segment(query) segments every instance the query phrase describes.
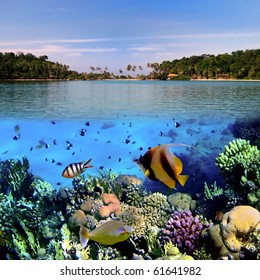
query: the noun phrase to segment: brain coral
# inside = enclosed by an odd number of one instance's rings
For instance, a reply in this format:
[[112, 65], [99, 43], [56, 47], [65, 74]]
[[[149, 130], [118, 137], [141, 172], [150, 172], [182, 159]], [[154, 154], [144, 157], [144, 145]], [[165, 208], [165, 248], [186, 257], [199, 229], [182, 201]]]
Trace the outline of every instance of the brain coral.
[[248, 238], [250, 233], [256, 230], [260, 230], [260, 215], [258, 210], [250, 206], [245, 206], [236, 206], [230, 211], [224, 214], [221, 224], [222, 232], [222, 238], [224, 243], [228, 249], [232, 252], [236, 252], [240, 251], [241, 245], [243, 240]]
[[192, 197], [187, 193], [185, 193], [177, 192], [169, 196], [168, 197], [168, 201], [172, 207], [184, 210], [185, 209], [190, 210], [193, 212], [195, 210], [196, 206], [196, 200], [192, 200]]

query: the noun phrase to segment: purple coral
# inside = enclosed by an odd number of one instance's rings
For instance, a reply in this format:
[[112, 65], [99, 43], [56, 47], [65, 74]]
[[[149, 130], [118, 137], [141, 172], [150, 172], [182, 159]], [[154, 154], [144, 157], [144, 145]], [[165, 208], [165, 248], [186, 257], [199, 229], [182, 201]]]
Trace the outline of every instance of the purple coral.
[[159, 237], [160, 242], [164, 245], [166, 243], [170, 241], [179, 248], [181, 252], [185, 252], [188, 254], [192, 254], [193, 251], [198, 248], [202, 246], [202, 236], [201, 234], [203, 229], [207, 227], [196, 215], [194, 218], [190, 210], [184, 210], [182, 211], [173, 211], [171, 214], [169, 219], [166, 224], [166, 228], [162, 229], [161, 233]]

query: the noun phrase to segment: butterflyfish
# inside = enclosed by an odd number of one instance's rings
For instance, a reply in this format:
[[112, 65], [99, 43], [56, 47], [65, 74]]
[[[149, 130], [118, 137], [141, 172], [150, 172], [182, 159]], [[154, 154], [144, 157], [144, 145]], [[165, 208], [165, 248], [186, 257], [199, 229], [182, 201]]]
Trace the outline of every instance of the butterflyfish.
[[90, 158], [88, 161], [85, 161], [77, 163], [72, 163], [67, 166], [62, 173], [62, 176], [66, 178], [73, 178], [84, 172], [87, 168], [91, 168], [94, 166], [89, 165], [89, 164], [91, 160]]
[[88, 231], [83, 225], [80, 225], [79, 235], [81, 244], [84, 249], [87, 245], [89, 240], [92, 240], [101, 244], [106, 245], [113, 245], [119, 242], [125, 241], [126, 240], [130, 237], [134, 230], [132, 227], [125, 225], [120, 221], [118, 221], [112, 220], [107, 222], [96, 228], [93, 231], [89, 232]]
[[183, 187], [188, 179], [188, 175], [181, 175], [183, 169], [183, 165], [180, 159], [171, 153], [170, 148], [172, 146], [189, 146], [184, 144], [163, 144], [165, 145], [160, 145], [152, 148], [146, 152], [143, 156], [141, 155], [138, 159], [134, 159], [134, 161], [139, 167], [145, 175], [147, 177], [151, 180], [156, 181], [160, 181], [168, 187], [172, 189], [176, 187], [176, 179]]

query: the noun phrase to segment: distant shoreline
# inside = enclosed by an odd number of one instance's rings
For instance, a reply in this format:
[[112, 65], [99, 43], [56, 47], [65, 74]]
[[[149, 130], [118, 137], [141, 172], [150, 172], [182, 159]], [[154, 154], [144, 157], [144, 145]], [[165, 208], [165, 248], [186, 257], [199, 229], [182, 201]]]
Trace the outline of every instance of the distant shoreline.
[[253, 80], [247, 79], [190, 79], [190, 81], [228, 81], [226, 82], [231, 81], [246, 82], [260, 82], [260, 80], [252, 79]]
[[201, 82], [208, 81], [218, 81], [223, 82], [221, 81], [231, 82], [235, 81], [236, 82], [260, 82], [260, 80], [252, 79], [253, 80], [247, 79], [193, 79], [185, 80], [171, 79], [167, 80], [153, 79], [147, 79], [131, 78], [121, 79], [123, 78], [113, 79], [84, 79], [86, 80], [80, 79], [35, 79], [37, 78], [31, 79], [22, 79], [16, 78], [18, 79], [0, 79], [0, 83], [3, 82], [13, 82], [11, 81], [17, 82], [21, 82], [40, 81], [45, 82], [45, 81], [49, 82], [54, 81], [105, 81], [103, 80], [110, 81], [108, 80], [115, 81], [144, 81], [142, 80], [149, 81], [156, 81], [154, 80], [163, 81], [203, 81]]

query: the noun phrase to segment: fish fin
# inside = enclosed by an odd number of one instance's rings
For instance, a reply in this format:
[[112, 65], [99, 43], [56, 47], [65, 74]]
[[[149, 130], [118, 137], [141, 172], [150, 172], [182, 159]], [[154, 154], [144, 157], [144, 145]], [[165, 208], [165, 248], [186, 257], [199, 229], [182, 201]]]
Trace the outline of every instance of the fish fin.
[[176, 178], [181, 185], [184, 186], [186, 182], [187, 181], [189, 176], [187, 175], [177, 175]]
[[183, 170], [183, 166], [182, 162], [177, 156], [173, 155], [173, 157], [174, 167], [173, 167], [175, 171], [175, 175], [179, 175], [182, 171]]
[[145, 176], [148, 177], [149, 177], [150, 173], [151, 172], [147, 169], [145, 172]]
[[84, 163], [83, 162], [83, 167], [84, 169], [88, 168], [92, 168], [94, 167], [88, 164], [90, 163], [92, 159], [89, 159], [89, 160]]
[[82, 225], [80, 225], [79, 238], [80, 236], [80, 242], [82, 246], [82, 248], [85, 248], [86, 247], [91, 236], [88, 232], [86, 228]]

